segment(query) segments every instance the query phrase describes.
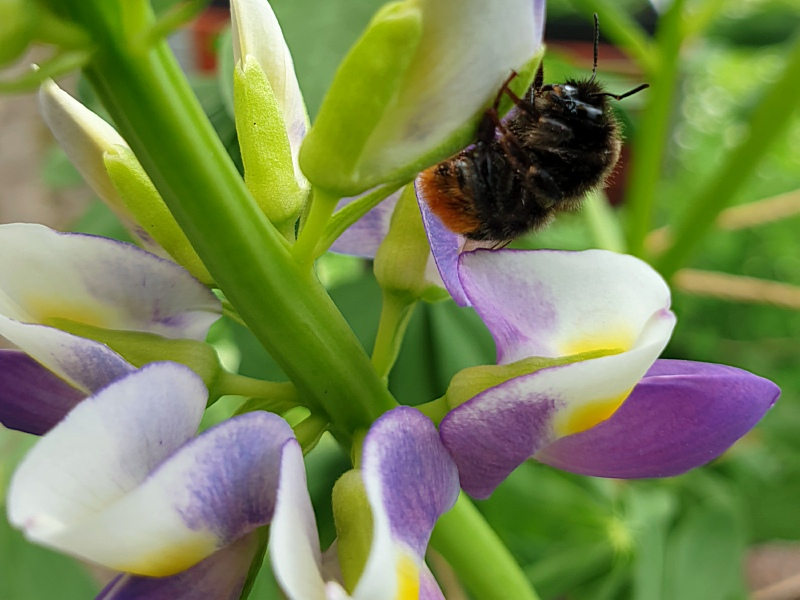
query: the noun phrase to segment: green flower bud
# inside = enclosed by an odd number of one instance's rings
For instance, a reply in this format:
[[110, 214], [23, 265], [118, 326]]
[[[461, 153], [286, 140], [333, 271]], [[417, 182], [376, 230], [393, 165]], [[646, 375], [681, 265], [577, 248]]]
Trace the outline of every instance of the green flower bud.
[[[203, 283], [210, 284], [213, 280], [207, 269], [198, 256], [134, 154], [127, 146], [116, 145], [104, 154], [104, 164], [120, 203], [136, 224], [135, 236], [141, 240], [152, 239], [177, 262]], [[154, 246], [151, 242], [144, 247]]]
[[335, 484], [332, 495], [332, 504], [337, 535], [337, 545], [339, 561], [345, 589], [352, 593], [363, 572], [370, 553], [373, 535], [373, 523], [371, 510], [362, 478], [359, 470], [351, 470], [344, 474]]

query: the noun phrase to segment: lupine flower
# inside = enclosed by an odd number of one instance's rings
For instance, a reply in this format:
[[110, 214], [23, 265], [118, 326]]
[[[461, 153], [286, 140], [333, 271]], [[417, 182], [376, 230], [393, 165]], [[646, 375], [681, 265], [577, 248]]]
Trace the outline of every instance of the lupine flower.
[[[325, 581], [312, 508], [308, 497], [302, 452], [287, 423], [273, 414], [258, 412], [237, 416], [195, 437], [208, 394], [200, 378], [189, 369], [174, 363], [153, 363], [124, 376], [79, 404], [34, 447], [13, 476], [8, 498], [9, 520], [34, 542], [122, 572], [98, 598], [125, 598], [238, 597], [258, 545], [252, 530], [271, 521], [270, 550], [275, 575], [288, 597], [306, 600], [350, 597], [336, 580]], [[420, 592], [420, 598], [443, 598], [423, 558], [436, 518], [453, 506], [459, 490], [456, 468], [431, 422], [413, 408], [399, 408], [378, 419], [365, 438], [360, 476], [368, 501], [367, 519], [359, 512], [356, 526], [373, 533], [364, 568], [351, 597], [376, 600]], [[326, 565], [335, 563], [343, 545], [342, 539], [327, 552]]]
[[478, 1], [422, 1], [391, 3], [378, 12], [365, 32], [341, 64], [312, 129], [301, 150], [300, 161], [307, 176], [317, 187], [342, 196], [354, 196], [383, 182], [413, 177], [414, 173], [445, 158], [466, 144], [473, 132], [481, 113], [512, 69], [523, 70], [535, 61], [540, 48], [544, 19], [544, 0], [508, 0], [500, 9], [494, 4]]
[[279, 229], [288, 229], [289, 235], [294, 236], [294, 223], [306, 200], [310, 185], [299, 168], [298, 159], [300, 147], [309, 127], [309, 121], [295, 72], [292, 57], [283, 37], [279, 24], [267, 0], [234, 0], [231, 5], [233, 48], [235, 66], [234, 75], [234, 97], [237, 129], [245, 172], [245, 182], [263, 211]]
[[0, 228], [0, 270], [0, 334], [20, 349], [0, 351], [0, 421], [8, 427], [39, 434], [46, 432], [83, 398], [131, 371], [134, 367], [105, 345], [62, 329], [97, 328], [154, 334], [169, 339], [204, 340], [210, 326], [221, 314], [221, 304], [211, 292], [175, 263], [157, 257], [131, 245], [104, 238], [79, 234], [63, 234], [39, 225], [11, 224]]
[[486, 497], [518, 464], [531, 457], [565, 470], [603, 477], [635, 478], [677, 475], [716, 458], [760, 420], [780, 394], [774, 383], [733, 367], [685, 361], [655, 361], [667, 343], [676, 318], [669, 310], [669, 291], [663, 280], [647, 265], [635, 258], [604, 251], [581, 252], [481, 250], [460, 255], [458, 275], [466, 297], [490, 329], [497, 347], [498, 366], [469, 369], [456, 376], [447, 395], [452, 408], [440, 424], [441, 437], [458, 465], [463, 489], [476, 497]]
[[[425, 600], [443, 597], [424, 561], [424, 555], [431, 532], [438, 517], [452, 507], [458, 495], [458, 477], [452, 460], [442, 445], [436, 430], [428, 418], [411, 408], [401, 407], [388, 412], [374, 423], [364, 441], [360, 476], [367, 497], [373, 532], [367, 558], [352, 591], [345, 592], [335, 578], [322, 567], [335, 561], [337, 551], [341, 560], [342, 538], [323, 557], [320, 551], [314, 517], [306, 490], [301, 461], [283, 467], [270, 535], [270, 554], [276, 578], [290, 600], [343, 599], [374, 600], [418, 597]], [[352, 502], [343, 510], [358, 510], [357, 503]]]
[[238, 597], [258, 543], [248, 534], [269, 521], [274, 509], [279, 472], [288, 455], [295, 455], [302, 466], [302, 452], [288, 424], [276, 415], [258, 412], [237, 416], [195, 437], [209, 395], [201, 379], [186, 366], [168, 362], [151, 364], [122, 377], [80, 403], [35, 445], [13, 476], [8, 495], [8, 519], [32, 541], [127, 574], [111, 583], [101, 598]]
[[203, 282], [210, 283], [212, 278], [190, 244], [156, 189], [126, 142], [112, 126], [57, 86], [55, 82], [48, 79], [42, 84], [39, 94], [39, 103], [42, 115], [59, 144], [88, 184], [109, 207], [134, 239], [145, 249], [159, 256], [175, 260]]

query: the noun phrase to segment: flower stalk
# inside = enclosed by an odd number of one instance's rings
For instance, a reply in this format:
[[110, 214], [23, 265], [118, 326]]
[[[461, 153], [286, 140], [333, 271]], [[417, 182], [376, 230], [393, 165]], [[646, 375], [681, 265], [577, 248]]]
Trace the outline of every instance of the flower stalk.
[[[366, 425], [395, 404], [348, 325], [311, 272], [293, 259], [285, 239], [259, 210], [198, 103], [171, 52], [164, 42], [143, 54], [134, 54], [106, 29], [97, 32], [103, 48], [84, 71], [182, 228], [219, 286], [260, 341], [306, 397], [325, 410], [342, 433]], [[96, 25], [87, 19], [86, 27], [94, 29]]]

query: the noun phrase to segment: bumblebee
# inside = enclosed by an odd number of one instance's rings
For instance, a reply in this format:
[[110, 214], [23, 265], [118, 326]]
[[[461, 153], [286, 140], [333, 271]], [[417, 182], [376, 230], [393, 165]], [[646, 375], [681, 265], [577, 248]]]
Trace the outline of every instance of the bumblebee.
[[[620, 100], [647, 88], [649, 84], [643, 84], [621, 95], [606, 92], [596, 78], [599, 35], [599, 20], [595, 14], [594, 57], [591, 77], [583, 80], [569, 80], [561, 84], [545, 84], [542, 64], [525, 96], [520, 98], [507, 87], [516, 75], [513, 71], [502, 85], [491, 107], [486, 110], [478, 127], [477, 141], [456, 155], [422, 172], [417, 179], [416, 188], [421, 197], [449, 229], [472, 240], [506, 244], [526, 233], [547, 226], [558, 212], [577, 209], [586, 193], [603, 185], [617, 163], [622, 143], [619, 125], [608, 102], [609, 98]], [[506, 116], [500, 119], [497, 110], [504, 93], [515, 103]]]

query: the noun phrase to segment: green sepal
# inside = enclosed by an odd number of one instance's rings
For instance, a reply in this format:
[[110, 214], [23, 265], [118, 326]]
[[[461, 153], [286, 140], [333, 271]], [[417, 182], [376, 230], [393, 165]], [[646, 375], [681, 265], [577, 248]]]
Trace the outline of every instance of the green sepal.
[[172, 257], [195, 277], [208, 285], [214, 281], [198, 256], [134, 154], [129, 148], [116, 144], [112, 149], [104, 153], [103, 158], [107, 173], [125, 207], [147, 236], [153, 239]]
[[[392, 216], [388, 233], [379, 247], [375, 257], [374, 270], [376, 278], [384, 292], [406, 299], [410, 302], [418, 299], [429, 293], [430, 288], [439, 288], [426, 279], [426, 270], [430, 255], [430, 248], [425, 232], [413, 185], [407, 185], [401, 194]], [[437, 293], [431, 290], [430, 294]]]
[[216, 401], [223, 393], [216, 384], [220, 380], [223, 369], [216, 351], [211, 345], [200, 341], [184, 339], [168, 339], [158, 335], [144, 332], [106, 329], [60, 318], [52, 318], [43, 323], [70, 333], [105, 344], [134, 366], [138, 368], [150, 363], [162, 361], [170, 361], [182, 364], [190, 368], [202, 378], [209, 391], [209, 405]]
[[373, 522], [371, 510], [363, 481], [359, 470], [351, 470], [344, 474], [335, 484], [332, 494], [332, 505], [337, 535], [337, 552], [344, 585], [347, 592], [352, 593], [365, 568], [371, 549], [373, 534]]
[[338, 197], [354, 196], [389, 179], [377, 173], [359, 173], [358, 166], [370, 136], [394, 97], [414, 56], [422, 34], [422, 13], [420, 8], [407, 2], [396, 2], [384, 6], [374, 17], [365, 32], [352, 48], [339, 67], [314, 124], [301, 147], [300, 162], [303, 171], [314, 185]]
[[308, 188], [299, 186], [293, 164], [291, 149], [281, 109], [266, 75], [256, 59], [250, 55], [243, 57], [243, 63], [234, 68], [234, 101], [237, 131], [245, 173], [245, 183], [264, 213], [284, 236], [293, 240], [296, 221], [308, 196]]
[[449, 408], [453, 409], [488, 389], [494, 387], [514, 378], [534, 373], [542, 369], [570, 364], [583, 361], [622, 353], [623, 349], [599, 349], [573, 355], [555, 358], [547, 357], [530, 357], [505, 365], [483, 365], [467, 368], [457, 373], [452, 379], [445, 396]]

